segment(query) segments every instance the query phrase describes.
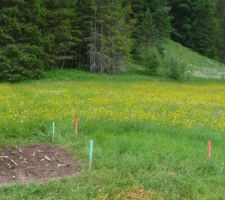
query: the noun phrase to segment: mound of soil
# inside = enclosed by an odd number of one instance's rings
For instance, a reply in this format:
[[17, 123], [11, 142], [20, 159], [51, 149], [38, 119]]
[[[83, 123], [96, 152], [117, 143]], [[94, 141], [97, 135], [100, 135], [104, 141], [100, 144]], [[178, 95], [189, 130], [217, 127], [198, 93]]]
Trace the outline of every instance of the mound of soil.
[[33, 181], [46, 181], [52, 178], [56, 177], [60, 177], [72, 175], [76, 173], [80, 172], [81, 168], [79, 162], [75, 161], [72, 154], [61, 148], [55, 145], [51, 144], [38, 144], [34, 145], [18, 148], [6, 147], [0, 149], [0, 185], [5, 185], [11, 183], [25, 183]]

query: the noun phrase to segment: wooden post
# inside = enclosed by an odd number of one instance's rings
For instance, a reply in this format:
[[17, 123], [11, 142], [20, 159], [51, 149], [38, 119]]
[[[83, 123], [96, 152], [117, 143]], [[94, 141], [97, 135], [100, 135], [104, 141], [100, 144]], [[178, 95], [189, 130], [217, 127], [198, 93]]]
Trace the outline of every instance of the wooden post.
[[212, 150], [211, 146], [212, 148], [212, 143], [210, 139], [208, 142], [208, 158], [210, 161], [211, 157], [211, 148]]

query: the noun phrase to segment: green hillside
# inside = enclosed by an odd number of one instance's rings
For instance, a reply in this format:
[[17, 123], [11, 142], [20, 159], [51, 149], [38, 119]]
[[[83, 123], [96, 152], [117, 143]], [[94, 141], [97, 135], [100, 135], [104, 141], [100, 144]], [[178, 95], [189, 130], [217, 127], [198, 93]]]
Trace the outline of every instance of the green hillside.
[[164, 45], [165, 53], [166, 58], [175, 58], [179, 60], [185, 64], [193, 75], [198, 77], [213, 78], [220, 78], [224, 76], [225, 76], [225, 65], [217, 61], [204, 56], [192, 50], [181, 45], [180, 44], [170, 40], [166, 40]]

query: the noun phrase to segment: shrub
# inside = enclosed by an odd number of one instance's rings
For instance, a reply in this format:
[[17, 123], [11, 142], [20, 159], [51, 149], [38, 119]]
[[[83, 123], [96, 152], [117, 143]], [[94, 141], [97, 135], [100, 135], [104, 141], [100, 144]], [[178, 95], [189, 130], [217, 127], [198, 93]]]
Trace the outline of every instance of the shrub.
[[138, 54], [139, 55], [138, 58], [139, 63], [142, 67], [142, 70], [145, 75], [157, 75], [158, 73], [158, 71], [162, 63], [161, 55], [159, 53], [157, 49], [158, 48], [146, 48], [148, 49], [140, 48]]
[[177, 81], [185, 79], [187, 74], [187, 69], [186, 65], [182, 62], [177, 60], [178, 59], [172, 58], [171, 58], [164, 60], [164, 61], [159, 71], [159, 75], [173, 80], [177, 80]]

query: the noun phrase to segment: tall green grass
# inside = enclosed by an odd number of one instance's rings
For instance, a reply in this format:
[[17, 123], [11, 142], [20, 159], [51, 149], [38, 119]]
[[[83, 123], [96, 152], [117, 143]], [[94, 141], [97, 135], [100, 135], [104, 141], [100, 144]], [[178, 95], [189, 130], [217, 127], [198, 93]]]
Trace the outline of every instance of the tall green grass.
[[165, 51], [164, 53], [166, 58], [175, 58], [183, 63], [185, 63], [189, 68], [190, 69], [202, 69], [200, 70], [209, 69], [214, 69], [219, 71], [220, 73], [221, 71], [224, 72], [225, 70], [225, 64], [221, 63], [217, 61], [206, 57], [190, 49], [185, 47], [180, 44], [170, 40], [165, 40], [164, 43], [163, 47], [164, 47]]
[[[9, 187], [0, 188], [1, 199], [89, 199], [106, 194], [112, 194], [116, 192], [124, 190], [135, 185], [142, 186], [147, 190], [153, 191], [163, 199], [224, 199], [225, 191], [224, 192], [225, 183], [224, 152], [225, 138], [222, 132], [208, 129], [187, 129], [177, 126], [171, 127], [165, 126], [150, 122], [145, 122], [134, 124], [124, 124], [102, 121], [93, 121], [89, 123], [81, 122], [81, 128], [83, 135], [76, 136], [70, 122], [61, 122], [57, 124], [56, 140], [58, 145], [65, 147], [74, 153], [75, 158], [81, 161], [83, 169], [81, 173], [72, 177], [68, 178], [53, 180], [48, 183], [41, 184], [35, 183], [27, 185], [16, 185]], [[94, 139], [94, 158], [92, 171], [88, 171], [88, 143], [90, 139]], [[207, 140], [212, 138], [213, 149], [211, 162], [207, 158]], [[51, 142], [51, 130], [48, 131], [44, 140], [39, 138], [28, 142]], [[19, 139], [8, 143], [20, 145], [25, 142]]]
[[[46, 183], [35, 183], [23, 185], [13, 185], [0, 188], [0, 200], [38, 200], [42, 199], [51, 200], [86, 200], [103, 196], [106, 194], [113, 195], [134, 186], [143, 186], [145, 190], [150, 190], [157, 194], [161, 199], [170, 200], [192, 199], [221, 200], [225, 199], [225, 136], [223, 131], [207, 127], [188, 128], [181, 126], [170, 126], [156, 122], [150, 121], [125, 122], [113, 121], [109, 119], [99, 119], [88, 121], [81, 117], [80, 120], [80, 135], [75, 135], [73, 127], [73, 117], [71, 114], [71, 119], [64, 119], [56, 122], [56, 143], [61, 146], [66, 148], [73, 153], [75, 158], [79, 160], [83, 169], [81, 173], [70, 177], [52, 180]], [[25, 124], [23, 127], [13, 122], [7, 122], [5, 125], [1, 124], [1, 127], [10, 128], [10, 135], [8, 130], [0, 132], [0, 146], [9, 145], [19, 146], [34, 143], [51, 142], [51, 129], [52, 121], [42, 121], [41, 118], [37, 127], [35, 124]], [[138, 81], [157, 81], [147, 77], [138, 76], [134, 75], [114, 76], [103, 76], [76, 71], [72, 74], [70, 70], [62, 72], [58, 71], [49, 73], [47, 78], [41, 81], [27, 82], [14, 85], [15, 89], [15, 93], [19, 94], [19, 88], [24, 85], [37, 88], [42, 84], [47, 84], [49, 87], [57, 81], [66, 80], [81, 81], [96, 80], [102, 79], [104, 84], [112, 84], [113, 87], [120, 87], [120, 81], [125, 81], [129, 82]], [[90, 138], [94, 140], [93, 170], [88, 171], [88, 146]], [[207, 140], [212, 139], [212, 158], [210, 162], [207, 158]], [[66, 81], [62, 82], [66, 85]]]

